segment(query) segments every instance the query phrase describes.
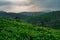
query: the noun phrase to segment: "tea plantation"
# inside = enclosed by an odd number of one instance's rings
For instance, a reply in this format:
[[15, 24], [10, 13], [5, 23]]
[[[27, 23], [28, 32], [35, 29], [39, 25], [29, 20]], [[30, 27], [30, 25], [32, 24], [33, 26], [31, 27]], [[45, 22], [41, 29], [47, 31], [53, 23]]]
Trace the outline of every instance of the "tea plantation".
[[15, 20], [8, 19], [6, 18], [0, 17], [0, 40], [60, 40], [60, 30], [53, 29], [51, 28], [47, 28], [43, 27], [35, 26], [34, 25], [22, 22], [18, 22]]

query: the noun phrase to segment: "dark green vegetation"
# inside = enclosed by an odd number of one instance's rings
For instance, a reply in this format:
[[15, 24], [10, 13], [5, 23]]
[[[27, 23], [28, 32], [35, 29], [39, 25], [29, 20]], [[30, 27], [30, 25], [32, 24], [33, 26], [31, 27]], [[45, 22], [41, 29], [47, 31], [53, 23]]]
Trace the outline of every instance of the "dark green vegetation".
[[42, 15], [38, 16], [40, 15], [36, 16], [34, 16], [27, 18], [27, 22], [35, 25], [43, 26], [52, 28], [56, 29], [60, 29], [60, 11], [54, 11], [52, 12], [46, 13]]
[[57, 29], [60, 29], [60, 11], [47, 12], [43, 13], [45, 12], [27, 12], [15, 13], [9, 13], [2, 11], [0, 11], [0, 16], [7, 18], [14, 19], [17, 21], [20, 21], [30, 23], [34, 25], [42, 26], [45, 27]]
[[14, 20], [4, 18], [0, 17], [0, 40], [60, 40], [60, 30], [56, 30], [51, 28], [40, 27], [38, 26], [34, 26], [31, 24], [26, 23], [22, 22], [18, 22]]
[[[0, 40], [60, 40], [60, 11], [56, 11], [45, 13], [47, 12], [43, 13], [45, 12], [29, 12], [15, 13], [9, 13], [2, 11], [0, 11]], [[58, 29], [58, 30], [57, 31], [57, 29]]]

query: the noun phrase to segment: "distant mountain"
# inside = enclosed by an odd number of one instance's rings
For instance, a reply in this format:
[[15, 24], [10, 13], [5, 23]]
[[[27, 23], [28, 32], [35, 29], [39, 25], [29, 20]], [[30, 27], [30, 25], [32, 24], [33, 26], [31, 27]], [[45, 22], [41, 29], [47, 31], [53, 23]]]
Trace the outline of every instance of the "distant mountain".
[[19, 18], [27, 17], [24, 15], [19, 13], [15, 13], [9, 12], [0, 11], [0, 17], [12, 18], [18, 17]]
[[22, 15], [25, 16], [23, 15], [30, 16], [36, 16], [41, 15], [47, 12], [24, 12], [16, 13], [10, 12], [0, 11], [0, 16], [12, 17], [18, 16], [18, 17]]
[[18, 18], [20, 20], [24, 20], [24, 21], [28, 18], [34, 16], [36, 16], [44, 14], [44, 12], [24, 12], [16, 13], [10, 12], [0, 11], [0, 17], [10, 18], [13, 19]]
[[20, 14], [26, 15], [29, 16], [36, 16], [44, 14], [46, 12], [21, 12]]
[[0, 11], [0, 16], [3, 17], [7, 18], [16, 19], [17, 21], [21, 21], [31, 23], [31, 24], [40, 26], [49, 27], [57, 29], [60, 29], [60, 11], [56, 11], [48, 12], [27, 12], [15, 13], [8, 12]]
[[23, 15], [30, 16], [36, 16], [44, 14], [50, 12], [50, 10], [45, 10], [47, 11], [35, 12], [21, 12], [17, 13], [11, 12], [0, 11], [0, 16], [11, 17], [12, 17], [12, 18], [16, 16], [20, 17], [21, 15], [25, 16]]

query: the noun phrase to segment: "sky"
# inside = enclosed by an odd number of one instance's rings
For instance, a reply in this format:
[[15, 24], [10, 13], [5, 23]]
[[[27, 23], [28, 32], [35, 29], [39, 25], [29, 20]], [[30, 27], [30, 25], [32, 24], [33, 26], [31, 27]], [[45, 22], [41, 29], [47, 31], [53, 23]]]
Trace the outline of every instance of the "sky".
[[42, 11], [49, 10], [53, 11], [60, 10], [60, 0], [0, 0], [0, 11], [5, 11], [12, 12], [16, 12], [29, 11]]

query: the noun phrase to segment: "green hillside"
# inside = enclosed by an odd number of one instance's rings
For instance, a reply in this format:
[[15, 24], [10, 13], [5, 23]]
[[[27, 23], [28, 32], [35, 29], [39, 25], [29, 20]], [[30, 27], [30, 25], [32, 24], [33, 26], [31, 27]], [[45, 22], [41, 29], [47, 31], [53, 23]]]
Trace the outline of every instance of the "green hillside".
[[34, 25], [36, 25], [46, 27], [56, 29], [60, 29], [60, 11], [54, 11], [45, 13], [47, 12], [26, 12], [16, 13], [12, 13], [1, 11], [0, 12], [0, 17], [9, 18], [9, 19], [13, 19], [17, 21], [25, 22], [30, 23]]
[[42, 15], [38, 16], [33, 16], [27, 19], [27, 22], [37, 25], [42, 26], [48, 27], [56, 29], [60, 29], [60, 11], [54, 11], [52, 12], [46, 13]]
[[0, 40], [60, 40], [60, 30], [51, 29], [51, 28], [40, 27], [38, 26], [34, 26], [31, 24], [26, 23], [22, 22], [18, 22], [14, 20], [4, 18], [0, 17]]

